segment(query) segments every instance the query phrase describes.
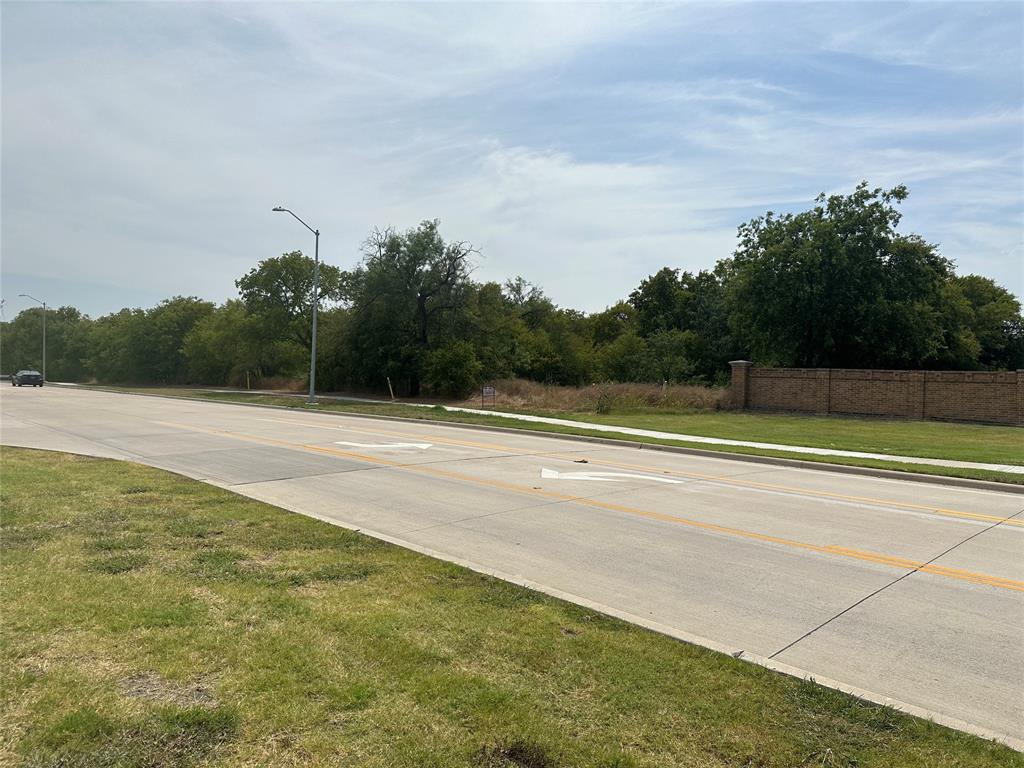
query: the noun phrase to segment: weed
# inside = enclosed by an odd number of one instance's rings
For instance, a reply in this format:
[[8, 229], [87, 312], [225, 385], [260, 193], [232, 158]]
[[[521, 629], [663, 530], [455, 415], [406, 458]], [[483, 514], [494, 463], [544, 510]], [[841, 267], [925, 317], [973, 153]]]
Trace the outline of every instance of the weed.
[[88, 564], [89, 569], [95, 572], [115, 575], [125, 573], [145, 566], [149, 560], [148, 556], [137, 553], [124, 553], [102, 558], [92, 559]]
[[558, 764], [545, 748], [534, 742], [523, 740], [516, 740], [509, 742], [483, 746], [476, 755], [475, 763], [483, 768], [554, 768]]

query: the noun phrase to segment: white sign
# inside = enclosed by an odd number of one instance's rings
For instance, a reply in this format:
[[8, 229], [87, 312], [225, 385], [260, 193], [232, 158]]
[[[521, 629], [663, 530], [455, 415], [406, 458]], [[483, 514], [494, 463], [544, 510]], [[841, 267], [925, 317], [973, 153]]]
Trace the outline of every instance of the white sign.
[[671, 484], [679, 484], [684, 481], [669, 478], [650, 475], [613, 472], [598, 472], [594, 471], [578, 472], [560, 472], [546, 468], [541, 469], [541, 479], [576, 480], [587, 480], [603, 482], [622, 482], [629, 479], [647, 480]]

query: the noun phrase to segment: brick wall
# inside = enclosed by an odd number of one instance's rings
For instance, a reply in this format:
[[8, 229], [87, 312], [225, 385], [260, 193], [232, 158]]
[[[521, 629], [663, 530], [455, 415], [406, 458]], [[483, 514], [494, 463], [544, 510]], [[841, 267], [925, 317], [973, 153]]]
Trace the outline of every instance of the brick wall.
[[733, 361], [730, 404], [735, 408], [802, 412], [820, 414], [868, 415], [918, 419], [934, 419], [1024, 425], [1024, 371], [990, 372], [914, 371], [854, 369], [760, 368], [747, 361]]

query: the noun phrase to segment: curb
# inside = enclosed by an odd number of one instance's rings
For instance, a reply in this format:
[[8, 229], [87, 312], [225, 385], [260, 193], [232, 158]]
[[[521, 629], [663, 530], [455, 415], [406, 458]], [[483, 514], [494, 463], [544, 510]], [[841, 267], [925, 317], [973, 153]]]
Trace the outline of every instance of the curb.
[[[1000, 743], [1019, 752], [1024, 752], [1024, 740], [950, 716], [826, 677], [762, 656], [687, 632], [605, 604], [529, 580], [520, 575], [503, 572], [463, 558], [453, 556], [394, 536], [344, 522], [326, 515], [279, 503], [261, 502], [299, 514], [416, 552], [434, 559], [452, 563], [476, 572], [618, 619], [687, 644], [700, 647], [769, 669], [774, 672], [836, 690], [862, 701], [891, 708], [906, 714], [949, 728]], [[231, 486], [209, 483], [234, 493], [240, 493]]]
[[153, 393], [129, 392], [109, 388], [86, 386], [79, 389], [126, 395], [163, 398], [189, 402], [202, 402], [298, 412], [319, 413], [323, 415], [393, 421], [414, 424], [423, 424], [552, 438], [617, 447], [741, 461], [800, 469], [879, 478], [1024, 495], [1024, 484], [1018, 484], [926, 474], [909, 471], [866, 467], [805, 460], [663, 444], [523, 428], [371, 414], [352, 412], [319, 411], [309, 408], [257, 403], [248, 403]]

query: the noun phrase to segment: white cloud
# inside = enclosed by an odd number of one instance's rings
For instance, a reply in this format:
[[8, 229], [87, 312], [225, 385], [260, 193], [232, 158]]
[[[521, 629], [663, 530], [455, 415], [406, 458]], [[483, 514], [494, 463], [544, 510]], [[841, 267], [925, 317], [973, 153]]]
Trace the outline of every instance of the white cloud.
[[[816, 5], [789, 12], [759, 6], [580, 4], [78, 4], [5, 5], [3, 35], [3, 271], [122, 286], [125, 297], [193, 293], [221, 300], [233, 294], [233, 281], [258, 259], [310, 244], [305, 230], [268, 209], [285, 203], [323, 231], [323, 257], [346, 266], [373, 225], [413, 226], [423, 218], [440, 217], [447, 235], [478, 243], [486, 256], [477, 277], [499, 280], [519, 273], [543, 285], [558, 303], [594, 310], [614, 302], [661, 265], [706, 269], [731, 252], [736, 224], [758, 212], [808, 204], [817, 192], [846, 190], [864, 177], [875, 185], [912, 184], [906, 223], [943, 246], [968, 271], [985, 271], [1021, 293], [1019, 236], [1022, 202], [1020, 89], [990, 47], [1005, 20], [954, 8], [948, 20], [932, 6], [894, 12], [887, 6]], [[886, 50], [912, 51], [930, 68], [945, 45], [954, 72], [967, 60], [973, 81], [917, 80], [879, 100], [888, 84], [844, 75], [865, 92], [837, 102], [822, 56], [853, 52], [884, 67]], [[949, 31], [956, 22], [966, 27], [954, 45]], [[975, 99], [964, 82], [990, 94]]]

